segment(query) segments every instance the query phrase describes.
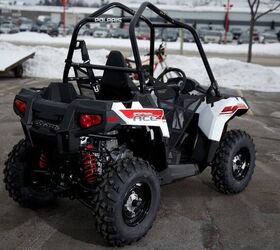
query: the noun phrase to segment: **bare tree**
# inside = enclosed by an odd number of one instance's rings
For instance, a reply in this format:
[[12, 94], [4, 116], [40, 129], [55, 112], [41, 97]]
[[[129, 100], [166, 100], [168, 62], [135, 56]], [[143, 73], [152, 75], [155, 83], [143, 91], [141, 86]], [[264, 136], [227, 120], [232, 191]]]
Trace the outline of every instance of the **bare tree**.
[[258, 19], [274, 11], [280, 7], [280, 4], [278, 0], [274, 0], [271, 4], [267, 10], [261, 13], [257, 13], [259, 12], [259, 7], [261, 3], [261, 0], [247, 0], [250, 8], [250, 13], [251, 17], [250, 20], [249, 39], [248, 53], [247, 58], [247, 62], [251, 62], [252, 56], [252, 52], [253, 36], [254, 28], [256, 23]]

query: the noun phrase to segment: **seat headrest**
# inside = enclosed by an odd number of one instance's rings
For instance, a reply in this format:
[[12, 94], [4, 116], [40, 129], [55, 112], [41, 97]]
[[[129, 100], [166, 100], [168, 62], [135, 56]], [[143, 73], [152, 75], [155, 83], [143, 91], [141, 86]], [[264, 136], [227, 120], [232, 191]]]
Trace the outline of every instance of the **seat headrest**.
[[[129, 82], [131, 81], [128, 73], [121, 71], [114, 71], [109, 69], [105, 69], [102, 77], [100, 86], [101, 88], [102, 98], [105, 100], [119, 100], [123, 101], [130, 100], [132, 97], [131, 90], [129, 86]], [[106, 64], [107, 66], [126, 67], [127, 67], [125, 60], [121, 52], [119, 51], [111, 51], [108, 56]]]
[[106, 65], [113, 66], [125, 67], [126, 65], [124, 57], [120, 51], [119, 51], [114, 50], [110, 52], [107, 59]]
[[[103, 87], [104, 85], [111, 86], [112, 86], [120, 88], [126, 88], [128, 85], [128, 74], [125, 72], [120, 71], [116, 71], [105, 69], [103, 74], [102, 81]], [[124, 58], [121, 52], [119, 51], [111, 51], [108, 56], [106, 64], [108, 66], [125, 67], [127, 66]]]

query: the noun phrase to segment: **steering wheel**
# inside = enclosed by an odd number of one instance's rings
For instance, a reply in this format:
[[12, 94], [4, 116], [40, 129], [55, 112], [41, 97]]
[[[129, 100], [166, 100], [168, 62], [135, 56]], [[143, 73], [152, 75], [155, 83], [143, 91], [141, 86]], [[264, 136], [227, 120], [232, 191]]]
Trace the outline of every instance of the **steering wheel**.
[[172, 87], [181, 91], [182, 92], [186, 88], [187, 80], [186, 74], [181, 69], [177, 68], [167, 67], [169, 68], [165, 68], [161, 74], [155, 79], [162, 82], [163, 82], [163, 78], [169, 73], [173, 72], [177, 74], [175, 75], [178, 75], [178, 77], [176, 77], [176, 83], [169, 83], [168, 85], [168, 81], [166, 84], [170, 87]]

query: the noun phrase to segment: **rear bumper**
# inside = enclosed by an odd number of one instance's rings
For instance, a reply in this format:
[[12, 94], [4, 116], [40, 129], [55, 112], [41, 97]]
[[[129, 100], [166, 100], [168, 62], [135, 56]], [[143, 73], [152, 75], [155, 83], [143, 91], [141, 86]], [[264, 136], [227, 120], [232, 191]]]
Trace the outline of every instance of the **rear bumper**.
[[[27, 108], [25, 114], [21, 118], [21, 122], [26, 138], [34, 145], [50, 146], [62, 153], [66, 153], [77, 152], [80, 145], [80, 137], [90, 134], [103, 134], [111, 130], [120, 125], [121, 118], [115, 119], [109, 121], [108, 117], [116, 116], [115, 112], [111, 110], [112, 102], [108, 101], [98, 101], [90, 99], [78, 98], [74, 100], [69, 104], [43, 99], [40, 92], [30, 89], [22, 89], [16, 98], [21, 100], [27, 103]], [[80, 114], [98, 114], [102, 116], [102, 124], [88, 128], [81, 128], [78, 123]], [[16, 114], [20, 115], [18, 111], [14, 108]]]

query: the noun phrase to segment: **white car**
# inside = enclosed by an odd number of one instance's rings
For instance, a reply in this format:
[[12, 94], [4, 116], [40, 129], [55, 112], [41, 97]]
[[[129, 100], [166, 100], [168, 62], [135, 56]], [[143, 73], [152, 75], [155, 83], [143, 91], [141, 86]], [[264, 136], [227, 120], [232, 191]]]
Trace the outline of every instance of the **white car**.
[[261, 34], [260, 37], [260, 43], [277, 43], [278, 41], [278, 39], [276, 33], [270, 32], [265, 32]]
[[204, 42], [207, 43], [220, 43], [222, 40], [222, 33], [220, 31], [210, 30], [206, 32], [205, 33], [203, 39]]
[[9, 34], [18, 33], [19, 31], [19, 29], [14, 24], [9, 22], [4, 22], [6, 23], [2, 23], [0, 26], [0, 34]]
[[110, 33], [108, 29], [104, 28], [96, 28], [93, 33], [93, 37], [100, 38], [105, 38], [110, 37]]

